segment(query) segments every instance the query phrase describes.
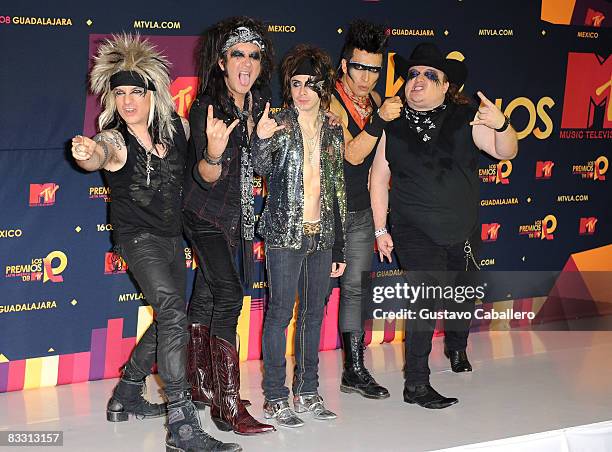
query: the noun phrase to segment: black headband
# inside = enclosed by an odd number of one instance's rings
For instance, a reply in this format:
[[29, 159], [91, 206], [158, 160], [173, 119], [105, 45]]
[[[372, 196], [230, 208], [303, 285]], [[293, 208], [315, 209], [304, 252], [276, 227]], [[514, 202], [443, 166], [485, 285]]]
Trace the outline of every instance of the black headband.
[[135, 86], [147, 89], [147, 90], [156, 91], [156, 89], [152, 82], [144, 80], [142, 76], [138, 73], [133, 71], [120, 71], [110, 76], [110, 86], [111, 90], [119, 86]]
[[307, 57], [308, 58], [304, 58], [293, 72], [292, 76], [299, 75], [306, 75], [314, 77], [317, 77], [317, 73], [316, 73], [312, 63], [312, 59]]

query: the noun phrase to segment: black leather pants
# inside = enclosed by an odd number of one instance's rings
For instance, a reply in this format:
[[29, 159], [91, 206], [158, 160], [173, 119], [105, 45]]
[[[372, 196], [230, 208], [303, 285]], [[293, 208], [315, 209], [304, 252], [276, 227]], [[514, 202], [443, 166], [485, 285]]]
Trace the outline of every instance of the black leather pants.
[[121, 254], [128, 264], [128, 269], [136, 280], [148, 302], [156, 312], [156, 319], [146, 331], [132, 353], [126, 369], [132, 377], [139, 373], [144, 377], [149, 373], [153, 364], [157, 360], [159, 376], [165, 384], [165, 393], [169, 396], [190, 388], [186, 378], [186, 348], [188, 339], [187, 320], [185, 309], [185, 299], [186, 271], [182, 236], [162, 237], [147, 233], [142, 233], [120, 244]]

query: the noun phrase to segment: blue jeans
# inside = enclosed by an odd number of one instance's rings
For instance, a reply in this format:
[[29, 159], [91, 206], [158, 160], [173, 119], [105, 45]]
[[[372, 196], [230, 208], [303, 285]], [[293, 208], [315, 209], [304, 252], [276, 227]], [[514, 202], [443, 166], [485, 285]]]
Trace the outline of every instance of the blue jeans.
[[128, 364], [129, 374], [143, 378], [151, 372], [151, 368], [157, 357], [158, 373], [165, 385], [165, 393], [171, 399], [173, 395], [190, 388], [186, 380], [186, 348], [188, 339], [187, 320], [185, 309], [185, 299], [186, 271], [182, 236], [170, 237], [163, 237], [147, 233], [142, 233], [119, 244], [121, 253], [144, 295], [156, 314], [155, 320], [146, 331], [134, 349]]
[[266, 400], [287, 399], [290, 390], [285, 386], [286, 372], [286, 341], [285, 332], [293, 315], [296, 292], [299, 296], [298, 314], [295, 332], [295, 366], [293, 382], [293, 395], [315, 394], [318, 387], [318, 358], [321, 326], [324, 313], [325, 300], [327, 295], [332, 261], [331, 250], [316, 250], [320, 235], [304, 236], [301, 249], [297, 250], [282, 248], [266, 247], [266, 261], [270, 299], [268, 305], [263, 329], [262, 346], [264, 366], [263, 387]]
[[[369, 208], [364, 210], [347, 213], [346, 224], [345, 258], [347, 266], [340, 280], [339, 328], [341, 333], [350, 332], [359, 333], [363, 331], [362, 309], [362, 279], [365, 272], [370, 272], [372, 268], [372, 263], [375, 237], [372, 210]], [[368, 279], [363, 281], [367, 283]]]

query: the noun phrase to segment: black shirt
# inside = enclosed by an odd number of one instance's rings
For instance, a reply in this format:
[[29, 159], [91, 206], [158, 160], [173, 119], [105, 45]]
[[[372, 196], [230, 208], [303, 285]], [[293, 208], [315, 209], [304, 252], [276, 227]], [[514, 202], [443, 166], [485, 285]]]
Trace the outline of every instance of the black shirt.
[[[354, 212], [364, 210], [370, 208], [371, 204], [368, 186], [369, 171], [375, 156], [376, 144], [373, 151], [368, 154], [362, 163], [354, 165], [344, 159], [345, 186], [347, 202], [347, 211]], [[335, 91], [334, 95], [342, 107], [346, 110], [348, 118], [348, 130], [354, 139], [362, 130], [353, 118], [340, 95]], [[370, 95], [370, 100], [374, 108], [376, 108], [376, 104]]]
[[392, 122], [386, 129], [386, 157], [391, 172], [390, 211], [391, 223], [394, 228], [408, 225], [419, 228], [439, 245], [448, 245], [465, 241], [475, 229], [478, 215], [479, 185], [477, 170], [479, 151], [473, 143], [472, 128], [469, 123], [474, 117], [476, 110], [473, 106], [450, 104], [443, 113], [440, 128], [436, 137], [427, 142], [422, 141], [413, 130], [408, 127], [407, 119], [402, 117]]
[[108, 183], [112, 194], [112, 201], [110, 205], [110, 219], [113, 226], [113, 238], [116, 244], [129, 239], [142, 232], [147, 232], [162, 236], [176, 236], [182, 233], [181, 211], [182, 193], [182, 186], [185, 170], [185, 160], [187, 149], [187, 141], [180, 118], [176, 115], [173, 120], [176, 130], [172, 145], [163, 159], [151, 153], [151, 165], [153, 169], [150, 173], [150, 182], [147, 187], [146, 163], [148, 154], [125, 128], [119, 129], [124, 139], [127, 150], [127, 159], [125, 165], [116, 172], [104, 171]]

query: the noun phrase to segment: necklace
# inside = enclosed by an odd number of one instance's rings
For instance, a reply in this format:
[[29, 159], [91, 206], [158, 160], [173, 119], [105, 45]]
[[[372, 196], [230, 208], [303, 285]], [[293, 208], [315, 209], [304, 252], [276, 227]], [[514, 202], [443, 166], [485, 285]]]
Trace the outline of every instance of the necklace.
[[303, 137], [308, 149], [308, 161], [311, 166], [316, 166], [314, 160], [314, 151], [319, 147], [320, 133], [319, 129], [320, 125], [318, 118], [315, 125], [315, 130], [311, 138], [306, 134], [305, 130], [302, 125], [298, 122]]
[[154, 170], [151, 164], [151, 156], [156, 147], [152, 142], [152, 147], [149, 149], [147, 149], [136, 133], [129, 128], [128, 127], [129, 132], [134, 136], [140, 146], [145, 150], [146, 156], [146, 166], [147, 186], [151, 185], [150, 184], [150, 173]]

